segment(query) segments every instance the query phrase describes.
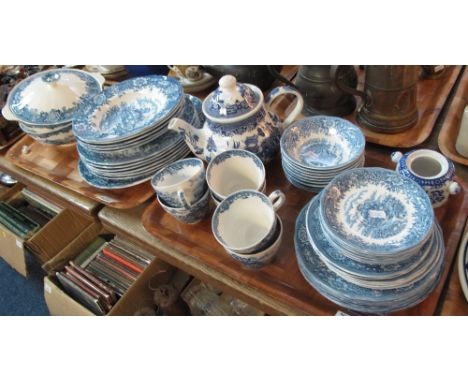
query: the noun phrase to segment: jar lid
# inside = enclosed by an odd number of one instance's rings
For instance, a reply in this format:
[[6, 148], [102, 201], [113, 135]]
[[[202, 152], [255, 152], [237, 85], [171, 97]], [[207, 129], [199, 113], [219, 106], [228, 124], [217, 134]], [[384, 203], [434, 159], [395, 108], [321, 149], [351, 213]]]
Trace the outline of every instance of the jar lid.
[[252, 114], [254, 110], [257, 110], [259, 106], [263, 101], [263, 96], [260, 90], [252, 85], [238, 83], [235, 77], [231, 75], [224, 75], [219, 81], [219, 87], [208, 96], [203, 103], [203, 112], [208, 118], [217, 122], [230, 122], [234, 120], [242, 119]]
[[27, 78], [14, 87], [8, 96], [7, 103], [9, 109], [15, 118], [24, 123], [35, 125], [53, 125], [71, 122], [76, 109], [81, 100], [86, 96], [96, 94], [101, 91], [103, 80], [102, 76], [74, 69], [53, 69], [37, 73]]

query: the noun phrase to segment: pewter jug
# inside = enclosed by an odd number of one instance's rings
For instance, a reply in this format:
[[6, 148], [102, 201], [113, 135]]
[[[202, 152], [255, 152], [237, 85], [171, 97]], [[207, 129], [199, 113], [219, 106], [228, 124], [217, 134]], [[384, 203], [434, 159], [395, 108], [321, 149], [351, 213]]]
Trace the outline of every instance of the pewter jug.
[[417, 89], [417, 84], [420, 70], [420, 66], [404, 65], [366, 65], [365, 70], [365, 78], [364, 91], [359, 91], [345, 85], [339, 80], [341, 73], [344, 69], [340, 67], [336, 70], [335, 75], [336, 85], [344, 91], [362, 98], [363, 102], [358, 111], [357, 116], [358, 123], [369, 129], [382, 132], [394, 133], [402, 131], [412, 127], [417, 123], [418, 117], [418, 112], [416, 103]]
[[[325, 115], [342, 116], [350, 114], [353, 112], [356, 106], [356, 102], [353, 95], [341, 90], [335, 83], [335, 74], [336, 66], [328, 65], [309, 65], [305, 66], [300, 66], [295, 80], [295, 84], [303, 96], [305, 104], [304, 110], [304, 114], [309, 115], [323, 114]], [[345, 86], [355, 89], [357, 85], [357, 73], [352, 65], [341, 66], [339, 77], [336, 79]]]

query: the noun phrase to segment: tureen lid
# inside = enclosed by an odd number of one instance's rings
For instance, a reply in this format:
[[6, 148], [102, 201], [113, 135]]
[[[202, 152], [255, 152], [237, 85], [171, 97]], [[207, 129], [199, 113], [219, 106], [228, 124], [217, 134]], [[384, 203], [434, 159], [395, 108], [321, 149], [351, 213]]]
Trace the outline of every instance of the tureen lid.
[[238, 83], [235, 77], [231, 75], [224, 75], [219, 81], [220, 86], [207, 97], [203, 103], [203, 112], [208, 118], [216, 122], [224, 123], [245, 118], [257, 110], [263, 101], [263, 95], [259, 89], [252, 85]]
[[53, 69], [37, 73], [27, 78], [14, 87], [8, 96], [7, 103], [9, 109], [15, 118], [27, 124], [40, 125], [52, 125], [59, 124], [71, 121], [75, 111], [80, 101], [86, 96], [99, 93], [104, 79], [102, 76], [74, 69]]

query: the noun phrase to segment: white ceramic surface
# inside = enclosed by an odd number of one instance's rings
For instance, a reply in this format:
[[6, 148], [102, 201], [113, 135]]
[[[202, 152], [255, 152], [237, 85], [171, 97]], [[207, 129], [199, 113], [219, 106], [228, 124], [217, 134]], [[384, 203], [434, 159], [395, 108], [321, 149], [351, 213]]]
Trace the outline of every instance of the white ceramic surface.
[[460, 127], [455, 146], [456, 149], [459, 154], [467, 158], [468, 158], [468, 106], [466, 106], [463, 113]]
[[271, 239], [274, 234], [276, 227], [276, 211], [283, 205], [286, 198], [284, 194], [279, 190], [273, 191], [268, 197], [258, 191], [244, 190], [235, 193], [227, 197], [216, 209], [213, 215], [212, 224], [212, 231], [217, 241], [223, 246], [233, 251], [240, 253], [253, 253], [264, 247]]
[[208, 165], [206, 174], [208, 186], [218, 200], [222, 200], [232, 193], [242, 190], [261, 190], [265, 183], [265, 169], [263, 163], [256, 155], [245, 150], [229, 150], [216, 156]]

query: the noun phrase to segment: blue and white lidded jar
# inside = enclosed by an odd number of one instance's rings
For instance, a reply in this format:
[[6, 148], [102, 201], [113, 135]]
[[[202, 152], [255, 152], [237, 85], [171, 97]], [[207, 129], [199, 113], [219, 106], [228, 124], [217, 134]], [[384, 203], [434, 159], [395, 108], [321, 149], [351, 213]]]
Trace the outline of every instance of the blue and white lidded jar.
[[397, 163], [396, 170], [398, 173], [416, 182], [425, 190], [429, 197], [434, 208], [439, 207], [446, 203], [450, 195], [457, 194], [461, 189], [458, 183], [453, 180], [455, 175], [455, 168], [453, 162], [441, 154], [433, 150], [426, 149], [412, 150], [404, 155], [398, 151], [391, 154], [391, 158], [393, 162]]

